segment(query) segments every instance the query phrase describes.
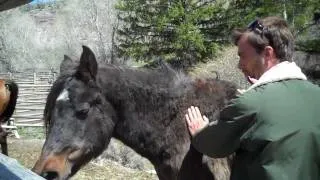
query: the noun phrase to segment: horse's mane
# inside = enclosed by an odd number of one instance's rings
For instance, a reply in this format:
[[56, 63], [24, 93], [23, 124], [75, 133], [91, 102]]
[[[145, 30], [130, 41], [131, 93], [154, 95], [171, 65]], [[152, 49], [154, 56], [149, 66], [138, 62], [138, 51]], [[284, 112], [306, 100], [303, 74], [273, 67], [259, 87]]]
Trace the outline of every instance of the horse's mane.
[[[122, 93], [125, 95], [118, 95], [121, 97], [131, 98], [127, 96], [128, 91], [130, 91], [130, 94], [136, 92], [140, 95], [147, 95], [152, 97], [163, 96], [170, 98], [184, 96], [187, 92], [194, 93], [201, 90], [209, 92], [216, 92], [225, 91], [228, 97], [232, 96], [236, 87], [233, 83], [221, 80], [220, 81], [218, 77], [214, 78], [209, 77], [203, 78], [192, 77], [188, 75], [183, 72], [171, 69], [168, 65], [163, 66], [157, 69], [138, 68], [134, 68], [112, 65], [109, 64], [102, 66], [102, 78], [110, 84], [113, 85], [114, 91], [117, 91], [118, 94]], [[112, 79], [115, 77], [114, 74], [122, 74], [116, 79]], [[211, 95], [208, 93], [205, 95]], [[220, 88], [219, 90], [216, 88]]]
[[[103, 70], [102, 77], [107, 79], [106, 81], [117, 84], [114, 84], [115, 89], [120, 91], [122, 87], [126, 87], [126, 89], [133, 91], [138, 91], [140, 94], [144, 92], [147, 93], [152, 93], [149, 95], [165, 94], [169, 96], [175, 96], [182, 93], [189, 87], [185, 87], [192, 82], [192, 78], [191, 78], [184, 73], [183, 72], [174, 70], [167, 66], [155, 69], [141, 68], [136, 68], [121, 66], [107, 64], [101, 67]], [[108, 79], [106, 78], [114, 78], [113, 74], [120, 74], [117, 80]]]

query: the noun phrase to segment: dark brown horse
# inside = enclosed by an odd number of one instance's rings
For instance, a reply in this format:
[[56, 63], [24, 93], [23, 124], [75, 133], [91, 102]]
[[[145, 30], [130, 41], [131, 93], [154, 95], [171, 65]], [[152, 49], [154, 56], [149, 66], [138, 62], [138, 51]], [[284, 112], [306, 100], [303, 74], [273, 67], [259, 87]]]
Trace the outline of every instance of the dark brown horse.
[[168, 180], [181, 179], [185, 180], [198, 179], [204, 180], [209, 179], [227, 179], [229, 167], [226, 160], [215, 160], [207, 157], [196, 151], [190, 144], [190, 138], [184, 118], [185, 110], [191, 105], [199, 106], [204, 113], [213, 121], [217, 118], [220, 110], [229, 100], [235, 96], [236, 88], [232, 83], [214, 79], [193, 79], [181, 73], [176, 72], [167, 67], [158, 70], [134, 69], [110, 65], [98, 65], [92, 51], [88, 47], [83, 47], [83, 52], [80, 59], [80, 63], [75, 63], [66, 56], [61, 65], [61, 75], [54, 84], [48, 96], [44, 114], [47, 130], [47, 137], [40, 156], [33, 169], [37, 173], [49, 179], [67, 179], [73, 175], [84, 165], [94, 158], [100, 155], [107, 147], [112, 136], [120, 140], [148, 159], [153, 164], [160, 180]]
[[[17, 84], [13, 81], [12, 80], [8, 80], [0, 79], [0, 122], [3, 123], [7, 122], [13, 114], [16, 105], [18, 94], [18, 88]], [[0, 125], [0, 139], [1, 149], [3, 154], [8, 155], [7, 144], [7, 133]]]

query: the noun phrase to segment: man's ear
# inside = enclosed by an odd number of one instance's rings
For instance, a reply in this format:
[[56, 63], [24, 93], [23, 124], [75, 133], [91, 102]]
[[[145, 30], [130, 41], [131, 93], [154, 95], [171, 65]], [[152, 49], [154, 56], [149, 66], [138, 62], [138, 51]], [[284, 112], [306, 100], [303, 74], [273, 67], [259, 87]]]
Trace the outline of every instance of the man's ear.
[[274, 48], [270, 46], [266, 46], [265, 49], [265, 57], [267, 58], [274, 59], [278, 60], [276, 56], [276, 54]]
[[264, 50], [264, 59], [265, 63], [264, 61], [266, 67], [268, 68], [266, 69], [269, 69], [279, 63], [279, 61], [277, 57], [276, 58], [275, 50], [270, 46], [266, 46]]

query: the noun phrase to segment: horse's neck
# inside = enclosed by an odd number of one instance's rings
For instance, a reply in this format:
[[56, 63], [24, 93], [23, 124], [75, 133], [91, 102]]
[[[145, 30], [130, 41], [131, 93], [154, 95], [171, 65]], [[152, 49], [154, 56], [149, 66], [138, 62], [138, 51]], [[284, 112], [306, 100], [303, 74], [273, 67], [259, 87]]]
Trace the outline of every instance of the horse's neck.
[[[179, 101], [181, 95], [188, 88], [182, 87], [172, 87], [168, 84], [172, 82], [167, 79], [159, 78], [161, 82], [154, 80], [150, 82], [152, 77], [156, 74], [145, 74], [137, 72], [123, 70], [111, 68], [100, 71], [99, 82], [106, 99], [113, 105], [119, 119], [115, 127], [114, 136], [132, 148], [140, 154], [146, 157], [151, 161], [162, 156], [165, 158], [172, 155], [169, 149], [171, 148], [175, 148], [176, 144], [183, 144], [190, 139], [189, 138], [184, 122], [181, 121], [181, 116], [177, 101]], [[173, 93], [169, 92], [170, 89], [178, 90]], [[133, 76], [129, 76], [131, 72]], [[172, 83], [176, 85], [180, 83]]]
[[103, 93], [108, 101], [113, 100], [111, 101], [116, 101], [123, 96], [121, 94], [125, 93], [125, 89], [123, 89], [121, 82], [119, 79], [121, 78], [119, 72], [113, 69], [107, 69], [107, 71], [105, 67], [103, 67], [99, 69], [98, 77], [97, 79]]
[[190, 141], [186, 127], [181, 118], [181, 113], [178, 106], [174, 108], [170, 105], [176, 106], [173, 102], [172, 104], [166, 99], [159, 104], [152, 105], [150, 104], [144, 104], [144, 109], [142, 106], [136, 107], [128, 102], [121, 107], [123, 109], [118, 109], [119, 120], [115, 127], [114, 136], [132, 148], [141, 155], [147, 158], [153, 163], [159, 161], [159, 159], [163, 159], [170, 158], [176, 155], [171, 153], [179, 150], [171, 150], [179, 147], [181, 147]]

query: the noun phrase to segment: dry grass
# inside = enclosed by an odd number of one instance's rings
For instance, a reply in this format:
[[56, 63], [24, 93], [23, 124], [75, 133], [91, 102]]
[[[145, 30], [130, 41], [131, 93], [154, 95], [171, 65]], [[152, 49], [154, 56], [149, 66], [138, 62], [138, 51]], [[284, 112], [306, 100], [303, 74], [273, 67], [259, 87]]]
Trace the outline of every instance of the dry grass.
[[219, 52], [216, 58], [206, 63], [200, 63], [190, 71], [190, 74], [197, 77], [216, 77], [215, 71], [219, 73], [220, 79], [231, 81], [237, 84], [239, 87], [244, 88], [248, 87], [249, 84], [246, 81], [241, 71], [237, 68], [237, 64], [239, 60], [239, 58], [237, 54], [237, 50], [236, 46], [230, 46], [225, 48], [220, 52]]

